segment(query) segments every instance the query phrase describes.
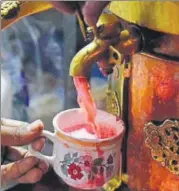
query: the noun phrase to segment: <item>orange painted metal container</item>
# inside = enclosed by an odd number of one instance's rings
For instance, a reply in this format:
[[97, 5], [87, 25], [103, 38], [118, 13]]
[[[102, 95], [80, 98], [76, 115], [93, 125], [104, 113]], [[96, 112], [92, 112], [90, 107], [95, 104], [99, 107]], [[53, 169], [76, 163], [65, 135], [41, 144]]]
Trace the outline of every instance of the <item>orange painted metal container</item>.
[[[174, 128], [173, 124], [166, 126], [163, 122], [168, 119], [172, 119], [171, 123], [178, 119], [178, 124], [179, 126], [179, 61], [171, 61], [166, 59], [162, 59], [146, 54], [137, 54], [132, 57], [132, 68], [129, 86], [129, 130], [127, 148], [127, 171], [129, 175], [129, 180], [128, 184], [132, 191], [179, 191], [179, 127], [176, 123], [175, 130], [173, 136], [168, 136], [167, 131], [171, 126]], [[171, 166], [168, 164], [163, 164], [167, 162], [172, 162]], [[172, 164], [173, 164], [176, 169], [172, 171]], [[171, 151], [174, 146], [176, 150]], [[148, 133], [145, 131], [147, 127], [148, 129]], [[152, 124], [147, 125], [150, 121]], [[174, 160], [174, 154], [176, 157]]]
[[[125, 25], [132, 24], [139, 27], [144, 37], [144, 49], [140, 52], [131, 56], [127, 61], [128, 69], [131, 69], [127, 78], [124, 72], [124, 82], [121, 83], [120, 78], [123, 74], [119, 65], [115, 67], [111, 82], [109, 82], [111, 95], [114, 95], [112, 102], [109, 96], [108, 103], [109, 111], [117, 115], [122, 114], [116, 108], [122, 107], [123, 112], [122, 115], [127, 127], [127, 131], [124, 142], [123, 162], [124, 166], [124, 172], [129, 175], [128, 186], [131, 191], [179, 191], [179, 35], [177, 18], [179, 2], [161, 2], [157, 1], [147, 2], [136, 1], [132, 2], [128, 1], [122, 2], [113, 1], [109, 7], [110, 11], [119, 17]], [[116, 107], [109, 107], [112, 104]]]

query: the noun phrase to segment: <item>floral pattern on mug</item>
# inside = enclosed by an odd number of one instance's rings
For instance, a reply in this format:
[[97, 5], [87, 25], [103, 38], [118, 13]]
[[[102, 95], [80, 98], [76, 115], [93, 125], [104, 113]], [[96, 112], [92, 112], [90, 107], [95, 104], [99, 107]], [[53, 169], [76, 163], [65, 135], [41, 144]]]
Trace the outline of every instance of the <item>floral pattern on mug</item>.
[[62, 161], [60, 161], [61, 166], [61, 170], [64, 175], [68, 177], [70, 176], [72, 180], [81, 180], [85, 173], [86, 174], [88, 175], [88, 183], [94, 183], [98, 186], [102, 186], [104, 183], [105, 182], [104, 177], [104, 172], [106, 172], [106, 177], [108, 178], [112, 175], [114, 168], [114, 158], [116, 155], [115, 153], [109, 155], [106, 161], [105, 161], [103, 157], [101, 157], [94, 159], [89, 155], [87, 155], [79, 156], [79, 153], [76, 152], [72, 154], [68, 153], [64, 156], [64, 160]]
[[81, 156], [79, 160], [82, 170], [86, 172], [90, 172], [91, 171], [92, 163], [93, 165], [93, 160], [91, 156], [87, 155], [83, 156]]
[[73, 164], [70, 164], [68, 169], [68, 173], [71, 177], [71, 178], [75, 180], [78, 179], [80, 180], [83, 176], [83, 174], [81, 172], [81, 167], [75, 164], [76, 163], [71, 163]]

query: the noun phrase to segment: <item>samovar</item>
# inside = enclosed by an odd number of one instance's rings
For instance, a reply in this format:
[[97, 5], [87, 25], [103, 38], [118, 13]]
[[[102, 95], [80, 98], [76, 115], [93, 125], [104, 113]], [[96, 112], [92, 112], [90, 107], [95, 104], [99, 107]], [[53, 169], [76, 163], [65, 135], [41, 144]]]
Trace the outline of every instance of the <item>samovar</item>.
[[[123, 143], [123, 173], [128, 175], [128, 179], [127, 184], [131, 191], [179, 191], [179, 24], [178, 20], [179, 16], [179, 2], [159, 1], [144, 2], [140, 1], [114, 1], [109, 4], [107, 12], [102, 14], [96, 26], [87, 28], [92, 40], [92, 41], [75, 55], [70, 68], [70, 76], [87, 76], [91, 66], [94, 62], [98, 62], [108, 75], [108, 88], [106, 92], [106, 103], [107, 111], [124, 120], [126, 127], [126, 134]], [[105, 186], [107, 190], [112, 190], [118, 186], [113, 185], [115, 181], [111, 182]], [[4, 26], [8, 26], [8, 22], [4, 22]], [[52, 7], [47, 3], [46, 8]], [[36, 12], [40, 11], [37, 7]]]
[[[127, 25], [131, 23], [138, 27], [142, 34], [143, 38], [142, 42], [143, 46], [140, 51], [132, 55], [128, 60], [130, 68], [130, 71], [124, 81], [123, 90], [123, 100], [122, 104], [123, 110], [123, 117], [126, 122], [127, 128], [126, 143], [127, 147], [124, 153], [127, 162], [125, 169], [129, 177], [128, 184], [132, 191], [179, 191], [179, 22], [177, 21], [179, 17], [179, 2], [158, 1], [146, 2], [136, 1], [132, 2], [112, 2], [109, 9], [123, 21]], [[120, 68], [116, 65], [113, 74], [110, 91], [114, 98], [108, 101], [109, 105], [118, 103], [120, 93], [119, 89], [120, 73]], [[110, 112], [116, 111], [110, 106]]]

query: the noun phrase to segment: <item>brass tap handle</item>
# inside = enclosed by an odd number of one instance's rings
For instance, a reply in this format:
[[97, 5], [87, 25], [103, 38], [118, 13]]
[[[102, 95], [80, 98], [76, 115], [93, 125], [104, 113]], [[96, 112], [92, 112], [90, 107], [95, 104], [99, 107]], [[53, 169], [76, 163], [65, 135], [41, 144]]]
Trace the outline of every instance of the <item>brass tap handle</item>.
[[[90, 40], [89, 37], [88, 30], [90, 33], [93, 31], [95, 37], [96, 35], [97, 37], [97, 30], [96, 26], [94, 26], [88, 27], [86, 23], [85, 22], [84, 17], [82, 13], [81, 8], [78, 2], [74, 2], [76, 10], [76, 14], [80, 27], [81, 31], [85, 41]], [[91, 32], [91, 30], [89, 31], [88, 28], [91, 28], [92, 30]]]
[[87, 40], [87, 26], [84, 20], [83, 14], [82, 14], [80, 6], [77, 1], [76, 3], [75, 1], [76, 10], [76, 14], [80, 27], [81, 31], [85, 41]]

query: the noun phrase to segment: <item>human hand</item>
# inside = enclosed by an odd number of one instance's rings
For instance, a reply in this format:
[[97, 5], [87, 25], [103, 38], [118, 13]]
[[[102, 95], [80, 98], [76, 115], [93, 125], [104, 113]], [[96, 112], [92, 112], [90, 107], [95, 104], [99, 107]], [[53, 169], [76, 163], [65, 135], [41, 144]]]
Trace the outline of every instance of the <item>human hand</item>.
[[[5, 160], [10, 163], [1, 165], [1, 185], [3, 186], [7, 185], [11, 181], [19, 183], [33, 183], [38, 182], [47, 171], [48, 170], [48, 166], [45, 162], [40, 160], [35, 157], [31, 156], [31, 155], [27, 150], [20, 147], [13, 147], [16, 146], [24, 145], [32, 143], [32, 147], [39, 152], [43, 147], [45, 142], [45, 138], [36, 139], [40, 136], [43, 129], [44, 128], [42, 122], [38, 120], [28, 125], [27, 123], [15, 121], [13, 120], [1, 119], [1, 142], [2, 146], [7, 146]], [[9, 126], [6, 125], [9, 124]]]
[[72, 14], [75, 13], [76, 9], [75, 3], [78, 3], [81, 8], [84, 18], [85, 21], [87, 25], [92, 26], [93, 26], [97, 23], [98, 19], [101, 14], [103, 10], [110, 2], [111, 1], [86, 1], [80, 2], [76, 1], [76, 2], [53, 1], [51, 2], [54, 7], [55, 8], [61, 12], [66, 13]]

